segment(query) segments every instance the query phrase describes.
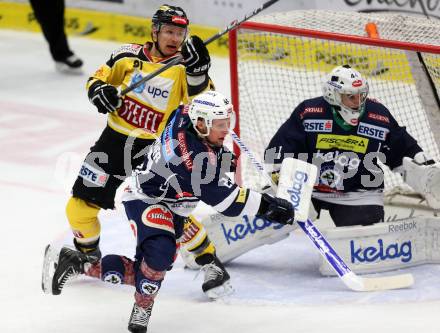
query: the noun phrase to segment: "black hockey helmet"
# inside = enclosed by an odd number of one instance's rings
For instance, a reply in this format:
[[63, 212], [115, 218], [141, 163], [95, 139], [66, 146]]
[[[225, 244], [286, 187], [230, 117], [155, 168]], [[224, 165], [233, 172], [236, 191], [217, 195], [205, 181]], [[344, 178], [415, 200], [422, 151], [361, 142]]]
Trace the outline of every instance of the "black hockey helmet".
[[153, 16], [152, 21], [153, 25], [159, 31], [162, 24], [169, 24], [184, 28], [187, 28], [189, 21], [185, 12], [181, 7], [172, 6], [165, 4], [159, 8]]

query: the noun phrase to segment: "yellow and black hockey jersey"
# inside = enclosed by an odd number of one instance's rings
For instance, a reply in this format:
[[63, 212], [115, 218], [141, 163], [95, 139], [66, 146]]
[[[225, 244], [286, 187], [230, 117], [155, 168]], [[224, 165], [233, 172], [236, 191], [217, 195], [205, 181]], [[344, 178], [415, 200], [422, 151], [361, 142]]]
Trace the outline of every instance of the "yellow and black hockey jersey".
[[[125, 135], [146, 139], [156, 139], [163, 130], [172, 112], [182, 103], [186, 104], [189, 100], [185, 69], [184, 65], [180, 64], [172, 67], [123, 96], [123, 104], [116, 112], [108, 114], [108, 126], [114, 130]], [[87, 89], [98, 80], [108, 83], [122, 90], [130, 86], [174, 59], [178, 53], [170, 57], [157, 59], [151, 56], [150, 51], [152, 44], [147, 42], [145, 45], [133, 44], [127, 44], [114, 51], [109, 60], [96, 71], [87, 83]]]

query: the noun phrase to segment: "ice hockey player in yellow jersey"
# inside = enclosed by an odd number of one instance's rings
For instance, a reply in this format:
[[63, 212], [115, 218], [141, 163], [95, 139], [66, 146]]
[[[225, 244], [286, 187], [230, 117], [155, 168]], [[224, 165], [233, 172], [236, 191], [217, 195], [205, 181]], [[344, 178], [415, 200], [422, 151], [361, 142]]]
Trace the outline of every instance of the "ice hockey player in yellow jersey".
[[[189, 21], [183, 9], [175, 6], [163, 5], [156, 12], [152, 19], [151, 35], [152, 41], [144, 44], [125, 44], [113, 52], [110, 57], [89, 79], [87, 83], [88, 96], [99, 112], [108, 115], [107, 125], [98, 139], [84, 160], [72, 190], [72, 195], [67, 204], [66, 214], [74, 236], [74, 244], [77, 250], [85, 253], [91, 262], [95, 262], [101, 258], [99, 247], [100, 233], [101, 226], [97, 215], [101, 209], [113, 209], [116, 190], [138, 165], [142, 163], [143, 157], [151, 143], [160, 135], [172, 113], [182, 103], [188, 103], [190, 98], [206, 90], [212, 90], [214, 86], [208, 74], [210, 66], [210, 57], [207, 49], [200, 38], [196, 36], [188, 37], [188, 27]], [[221, 286], [229, 280], [229, 275], [215, 255], [215, 249], [206, 236], [194, 242], [189, 241], [188, 250], [196, 254], [197, 262], [205, 269], [205, 281], [202, 287], [204, 292]], [[132, 85], [142, 78], [155, 71], [174, 59], [181, 54], [184, 58], [181, 64], [175, 65], [121, 97], [118, 92]], [[197, 221], [189, 219], [186, 223], [191, 230], [203, 228]]]

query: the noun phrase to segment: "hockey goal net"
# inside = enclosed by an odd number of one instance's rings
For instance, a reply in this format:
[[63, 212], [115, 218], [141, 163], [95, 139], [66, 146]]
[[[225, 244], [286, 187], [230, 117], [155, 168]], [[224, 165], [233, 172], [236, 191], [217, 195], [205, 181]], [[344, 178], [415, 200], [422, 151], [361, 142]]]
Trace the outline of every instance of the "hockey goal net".
[[[370, 97], [378, 100], [386, 106], [401, 125], [407, 127], [408, 132], [416, 138], [423, 149], [433, 157], [439, 160], [440, 128], [440, 113], [438, 96], [440, 92], [440, 21], [394, 14], [363, 14], [354, 12], [294, 11], [261, 16], [244, 24], [230, 34], [231, 96], [238, 115], [236, 131], [249, 148], [261, 158], [264, 149], [281, 124], [288, 118], [295, 107], [304, 100], [321, 95], [321, 81], [324, 75], [338, 65], [349, 64], [358, 70], [368, 79], [370, 86]], [[260, 188], [262, 181], [247, 158], [241, 158], [239, 178], [246, 187]], [[403, 183], [401, 177], [384, 168], [386, 193], [411, 193], [411, 189]], [[379, 38], [368, 37], [365, 29], [366, 24], [372, 22], [377, 26]]]

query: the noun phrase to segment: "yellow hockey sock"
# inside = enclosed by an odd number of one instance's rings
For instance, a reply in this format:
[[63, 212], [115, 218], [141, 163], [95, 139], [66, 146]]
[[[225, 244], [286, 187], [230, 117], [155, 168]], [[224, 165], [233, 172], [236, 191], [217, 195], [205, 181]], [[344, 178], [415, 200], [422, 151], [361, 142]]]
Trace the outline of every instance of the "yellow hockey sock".
[[99, 212], [100, 208], [81, 199], [76, 197], [71, 197], [66, 206], [66, 214], [70, 225], [77, 243], [82, 244], [87, 244], [95, 242], [99, 239], [101, 226], [97, 217]]
[[186, 220], [184, 226], [183, 238], [181, 242], [181, 246], [186, 250], [192, 253], [196, 256], [208, 253], [213, 254], [215, 253], [215, 248], [213, 243], [209, 240], [208, 236], [204, 227], [194, 216], [190, 215]]

